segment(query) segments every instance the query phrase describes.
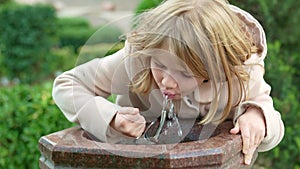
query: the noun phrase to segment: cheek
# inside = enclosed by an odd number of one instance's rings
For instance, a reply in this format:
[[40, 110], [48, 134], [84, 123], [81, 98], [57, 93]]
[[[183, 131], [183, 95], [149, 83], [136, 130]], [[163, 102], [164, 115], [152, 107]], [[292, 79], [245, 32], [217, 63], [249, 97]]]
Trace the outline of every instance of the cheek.
[[156, 82], [156, 83], [160, 81], [161, 77], [161, 73], [160, 70], [156, 69], [151, 69], [152, 75], [153, 77]]
[[179, 82], [183, 82], [184, 83], [179, 83], [179, 87], [182, 92], [190, 92], [194, 90], [195, 90], [198, 85], [197, 81], [195, 79], [191, 78], [190, 79], [186, 79], [182, 80], [182, 79], [180, 80], [178, 79]]

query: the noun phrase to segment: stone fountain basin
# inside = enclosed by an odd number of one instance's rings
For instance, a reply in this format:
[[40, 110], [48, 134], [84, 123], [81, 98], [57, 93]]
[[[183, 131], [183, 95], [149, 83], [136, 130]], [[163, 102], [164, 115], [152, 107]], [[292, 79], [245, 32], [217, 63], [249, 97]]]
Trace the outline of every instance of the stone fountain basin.
[[[150, 142], [147, 144], [173, 144], [186, 142], [202, 140], [206, 139], [210, 137], [213, 137], [221, 133], [221, 129], [222, 128], [211, 125], [210, 126], [206, 125], [205, 128], [203, 125], [199, 125], [199, 120], [197, 119], [179, 119], [180, 127], [182, 132], [182, 136], [178, 136], [178, 129], [177, 125], [172, 127], [168, 128], [166, 122], [163, 127], [163, 128], [159, 137], [159, 142], [153, 143], [155, 142]], [[137, 142], [133, 137], [132, 139], [126, 138], [114, 144], [146, 144], [145, 141]], [[158, 118], [154, 124], [149, 129], [147, 133], [150, 136], [154, 136], [157, 131], [159, 124], [160, 118]], [[87, 132], [83, 132], [83, 136], [90, 140], [101, 142], [101, 141], [96, 138], [92, 135]], [[149, 126], [150, 123], [146, 123], [146, 129], [148, 125]], [[140, 138], [145, 140], [145, 137]], [[163, 133], [167, 133], [166, 135]]]
[[[252, 165], [248, 166], [243, 164], [243, 156], [241, 152], [242, 146], [241, 135], [229, 135], [229, 130], [233, 127], [232, 122], [224, 122], [218, 126], [213, 135], [209, 138], [202, 140], [196, 140], [192, 141], [186, 140], [180, 143], [172, 144], [143, 145], [121, 144], [113, 144], [100, 142], [89, 138], [85, 131], [78, 126], [67, 129], [41, 137], [39, 141], [39, 148], [41, 153], [40, 162], [40, 168], [44, 169], [55, 168], [83, 168], [87, 169], [91, 168], [118, 169], [126, 168], [135, 169], [143, 168], [152, 169], [166, 169], [170, 168], [183, 169], [191, 169], [202, 168], [206, 169], [233, 168], [251, 168]], [[199, 131], [193, 127], [188, 135], [191, 140], [198, 136], [192, 131]], [[256, 152], [251, 164], [255, 161], [257, 154]]]

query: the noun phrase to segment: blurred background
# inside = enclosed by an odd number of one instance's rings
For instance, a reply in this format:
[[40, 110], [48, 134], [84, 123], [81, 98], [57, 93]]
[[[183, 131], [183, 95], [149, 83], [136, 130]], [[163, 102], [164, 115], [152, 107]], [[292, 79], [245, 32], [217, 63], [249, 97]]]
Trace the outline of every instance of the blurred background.
[[[17, 169], [33, 169], [38, 168], [38, 160], [40, 156], [38, 148], [38, 141], [40, 137], [72, 126], [57, 108], [51, 97], [52, 84], [55, 77], [62, 72], [72, 68], [88, 59], [106, 56], [122, 48], [123, 42], [119, 37], [129, 31], [132, 25], [131, 20], [133, 16], [147, 9], [154, 7], [162, 1], [160, 0], [33, 0], [0, 0], [0, 168]], [[258, 19], [266, 31], [268, 44], [268, 55], [265, 61], [266, 72], [265, 79], [272, 87], [272, 94], [275, 108], [281, 112], [286, 128], [284, 139], [278, 146], [270, 151], [260, 154], [253, 169], [300, 169], [300, 107], [299, 103], [300, 61], [300, 1], [296, 0], [279, 1], [275, 0], [230, 0], [229, 2], [246, 10]], [[98, 38], [90, 38], [94, 34]]]

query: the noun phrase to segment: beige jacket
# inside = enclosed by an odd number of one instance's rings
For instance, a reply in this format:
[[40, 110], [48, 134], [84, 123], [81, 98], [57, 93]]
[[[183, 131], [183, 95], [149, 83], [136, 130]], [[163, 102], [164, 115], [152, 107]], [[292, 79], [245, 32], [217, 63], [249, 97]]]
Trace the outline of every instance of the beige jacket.
[[[141, 112], [145, 117], [147, 121], [152, 120], [160, 115], [162, 99], [161, 93], [155, 89], [147, 96], [137, 95], [130, 92], [128, 88], [130, 80], [135, 73], [134, 71], [144, 69], [144, 65], [139, 60], [129, 61], [125, 57], [131, 50], [130, 44], [126, 42], [125, 47], [119, 51], [111, 55], [104, 58], [98, 58], [76, 67], [73, 69], [65, 72], [56, 78], [54, 82], [53, 93], [53, 97], [58, 106], [62, 111], [69, 121], [77, 123], [84, 129], [92, 134], [99, 139], [105, 142], [115, 142], [123, 136], [112, 131], [109, 125], [120, 106], [130, 106], [140, 108]], [[243, 102], [232, 110], [233, 122], [242, 114], [249, 105], [261, 108], [265, 118], [267, 134], [258, 149], [260, 151], [266, 151], [276, 146], [282, 140], [284, 133], [284, 126], [279, 113], [274, 109], [272, 99], [269, 95], [271, 88], [265, 81], [263, 77], [264, 73], [264, 60], [267, 50], [265, 34], [260, 24], [248, 13], [234, 6], [230, 6], [249, 27], [253, 34], [256, 44], [264, 50], [261, 55], [256, 54], [252, 55], [250, 59], [246, 61], [246, 64], [253, 63], [257, 63], [261, 65], [252, 67], [249, 71], [250, 75], [250, 81], [248, 87], [250, 93], [249, 100]], [[195, 118], [208, 112], [212, 98], [210, 85], [208, 83], [200, 86], [199, 90], [195, 91], [182, 99], [181, 111], [185, 112], [178, 115], [185, 118]], [[117, 94], [117, 99], [116, 104], [109, 102], [106, 98], [112, 94]], [[225, 105], [226, 97], [221, 99], [221, 104]], [[227, 90], [225, 86], [224, 93]]]

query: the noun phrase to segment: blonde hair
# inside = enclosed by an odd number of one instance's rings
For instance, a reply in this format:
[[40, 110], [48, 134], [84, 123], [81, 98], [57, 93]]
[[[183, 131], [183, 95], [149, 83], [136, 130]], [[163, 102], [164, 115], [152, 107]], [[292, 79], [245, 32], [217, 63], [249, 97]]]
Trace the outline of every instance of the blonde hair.
[[[249, 58], [252, 52], [258, 52], [250, 36], [245, 33], [244, 25], [236, 15], [230, 10], [226, 1], [222, 0], [166, 0], [157, 7], [139, 16], [136, 26], [132, 33], [128, 35], [128, 42], [132, 44], [133, 50], [132, 56], [143, 56], [143, 51], [152, 48], [157, 48], [166, 43], [171, 53], [173, 53], [185, 62], [195, 75], [209, 79], [213, 87], [213, 92], [214, 98], [212, 101], [210, 109], [206, 116], [202, 119], [201, 123], [217, 122], [221, 122], [227, 118], [233, 106], [238, 104], [242, 101], [243, 97], [246, 92], [243, 83], [249, 79], [249, 76], [245, 70], [237, 68], [244, 66], [244, 62]], [[137, 92], [148, 93], [154, 83], [150, 68], [140, 73], [134, 80], [132, 85], [133, 91]], [[221, 82], [228, 82], [228, 98], [227, 103], [221, 114], [217, 114], [219, 111], [220, 87]], [[233, 89], [233, 83], [234, 79], [238, 79], [239, 89]], [[233, 92], [238, 93], [238, 100], [233, 100]]]

